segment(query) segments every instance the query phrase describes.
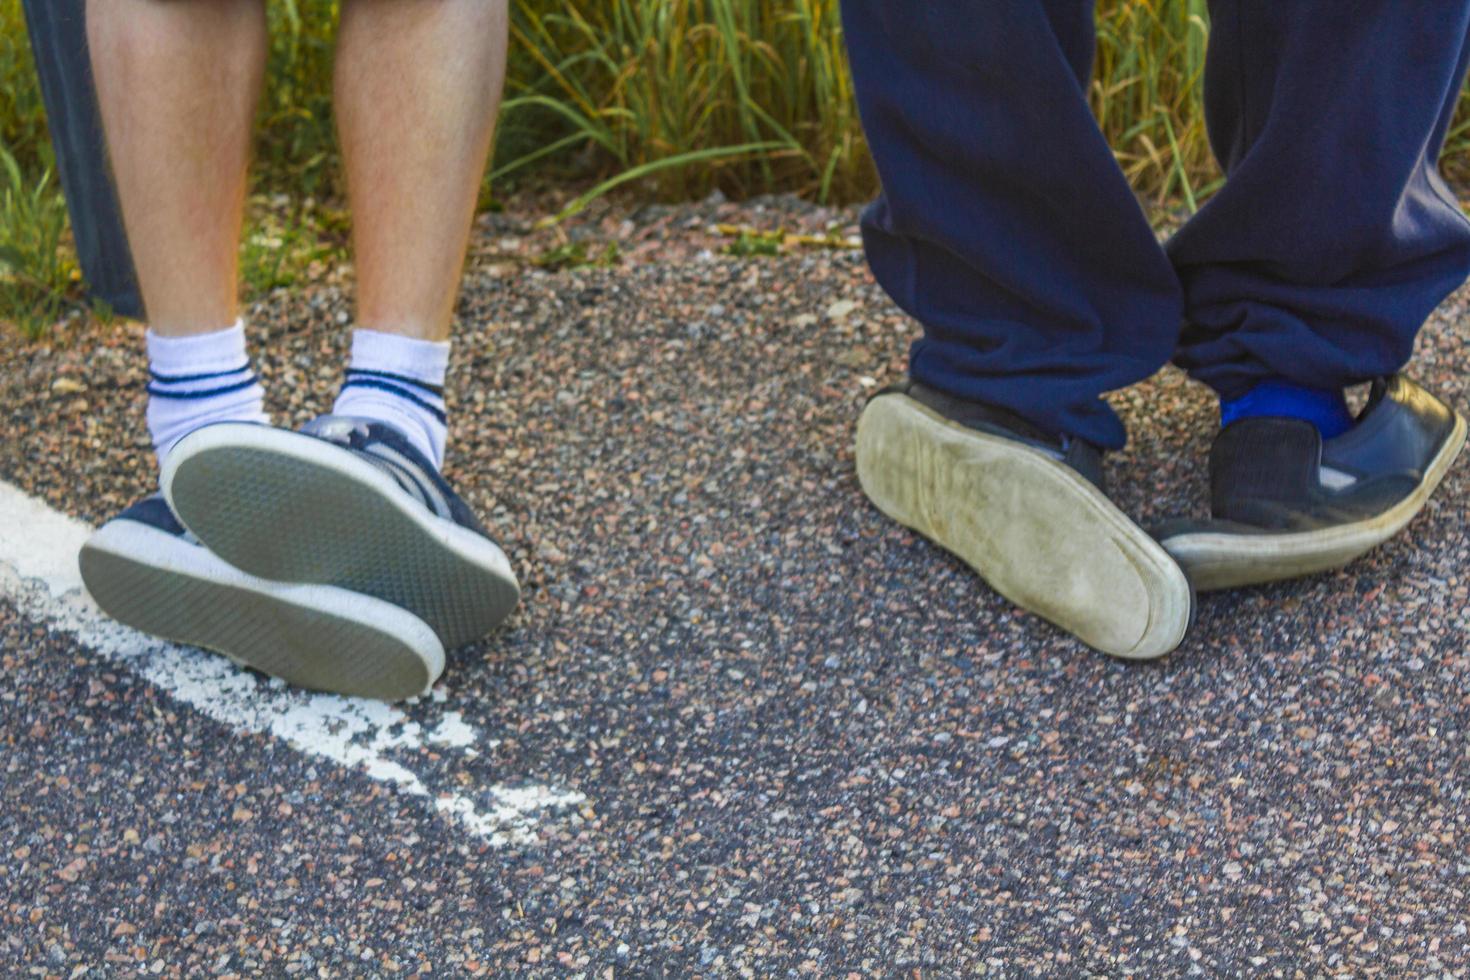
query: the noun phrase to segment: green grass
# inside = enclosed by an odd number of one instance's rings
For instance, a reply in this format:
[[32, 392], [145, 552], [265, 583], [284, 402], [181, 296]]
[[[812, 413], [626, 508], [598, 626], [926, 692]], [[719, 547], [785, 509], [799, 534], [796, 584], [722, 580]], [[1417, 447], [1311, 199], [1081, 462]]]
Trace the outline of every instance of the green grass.
[[256, 186], [262, 192], [280, 192], [323, 199], [340, 196], [345, 186], [340, 176], [331, 106], [331, 84], [337, 3], [320, 0], [271, 0], [268, 6], [272, 42], [267, 65], [267, 83], [259, 111]]
[[535, 146], [511, 159], [503, 151], [493, 176], [514, 174], [559, 151], [579, 155], [594, 172], [610, 177], [590, 194], [636, 178], [665, 200], [700, 197], [716, 187], [735, 197], [769, 190], [793, 190], [821, 200], [850, 199], [869, 194], [875, 185], [852, 100], [834, 0], [611, 0], [577, 3], [524, 0], [516, 5], [513, 25], [517, 70], [512, 76], [504, 115], [514, 135], [535, 134]]
[[31, 55], [26, 27], [19, 0], [0, 0], [0, 140], [32, 180], [48, 168], [51, 162], [44, 109]]
[[[665, 200], [698, 198], [717, 188], [732, 197], [790, 191], [833, 204], [861, 200], [876, 192], [876, 180], [856, 112], [842, 44], [837, 0], [512, 0], [513, 43], [496, 151], [482, 202], [522, 181], [567, 181], [585, 191], [567, 210], [619, 186]], [[1208, 147], [1200, 104], [1208, 25], [1205, 0], [1099, 0], [1097, 68], [1088, 98], [1132, 185], [1161, 215], [1194, 210], [1222, 179]], [[56, 257], [50, 249], [59, 215], [40, 98], [33, 72], [18, 0], [0, 0], [0, 136], [19, 172], [0, 175], [7, 202], [0, 233], [9, 250], [0, 274], [0, 320], [52, 315], [72, 299], [65, 231]], [[329, 102], [337, 3], [332, 0], [276, 0], [269, 5], [272, 33], [268, 89], [262, 102], [254, 192], [338, 203], [343, 191]], [[273, 225], [253, 227], [242, 252], [246, 288], [261, 291], [298, 280], [302, 268], [341, 246], [334, 229], [320, 249], [309, 240], [330, 220], [298, 206], [265, 209]], [[1455, 176], [1470, 177], [1470, 111], [1464, 111], [1448, 142], [1444, 167]]]
[[348, 227], [345, 214], [335, 209], [318, 205], [313, 198], [292, 198], [282, 193], [269, 197], [258, 195], [249, 200], [246, 214], [247, 224], [240, 250], [240, 277], [242, 289], [247, 296], [261, 295], [278, 288], [292, 287], [323, 274], [333, 265], [345, 260], [347, 253]]
[[54, 174], [54, 162], [46, 133], [45, 115], [18, 0], [0, 2], [0, 321], [14, 322], [27, 337], [38, 337], [80, 293], [64, 204]]
[[1135, 188], [1159, 209], [1180, 203], [1191, 211], [1219, 182], [1220, 174], [1208, 147], [1201, 102], [1205, 55], [1209, 29], [1205, 0], [1109, 0], [1099, 6], [1097, 62], [1089, 95], [1094, 113], [1114, 149], [1117, 160]]
[[67, 219], [64, 201], [56, 190], [49, 169], [34, 178], [27, 177], [14, 156], [0, 144], [0, 316], [15, 322], [29, 338], [39, 337], [47, 325], [55, 321], [69, 301], [74, 303], [80, 288], [72, 249], [66, 247]]

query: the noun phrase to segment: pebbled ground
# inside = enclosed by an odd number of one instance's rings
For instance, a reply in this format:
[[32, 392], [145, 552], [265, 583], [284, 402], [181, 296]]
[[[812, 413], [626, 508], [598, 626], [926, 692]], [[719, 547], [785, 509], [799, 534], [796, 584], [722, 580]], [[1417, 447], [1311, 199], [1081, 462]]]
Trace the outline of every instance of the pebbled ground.
[[[627, 257], [620, 266], [545, 272], [522, 261], [548, 244], [525, 215], [487, 218], [467, 280], [451, 386], [454, 424], [449, 474], [504, 542], [527, 587], [522, 610], [489, 642], [454, 654], [440, 693], [470, 724], [500, 741], [474, 758], [425, 759], [448, 779], [541, 778], [586, 794], [588, 808], [547, 822], [534, 846], [496, 850], [471, 841], [425, 804], [263, 737], [233, 734], [0, 601], [0, 973], [62, 976], [158, 974], [905, 975], [1470, 975], [1470, 882], [1467, 730], [1470, 726], [1470, 486], [1463, 463], [1407, 533], [1347, 570], [1303, 582], [1205, 597], [1192, 638], [1166, 661], [1139, 667], [1099, 657], [988, 591], [960, 564], [867, 507], [852, 475], [851, 432], [866, 393], [898, 374], [912, 327], [874, 287], [856, 251], [794, 248], [777, 257], [727, 257], [705, 226], [716, 220], [850, 233], [850, 217], [780, 202], [598, 213], [569, 231], [594, 247], [616, 238]], [[66, 511], [98, 522], [149, 486], [138, 330], [119, 326], [28, 347], [7, 339], [0, 377], [0, 475]], [[1109, 473], [1124, 508], [1142, 520], [1205, 509], [1203, 458], [1216, 420], [1205, 393], [1173, 370], [1116, 397], [1133, 437]], [[342, 365], [351, 285], [327, 282], [256, 305], [251, 330], [276, 411], [293, 424], [327, 408]], [[1463, 408], [1469, 404], [1470, 332], [1462, 292], [1427, 327], [1413, 373]]]

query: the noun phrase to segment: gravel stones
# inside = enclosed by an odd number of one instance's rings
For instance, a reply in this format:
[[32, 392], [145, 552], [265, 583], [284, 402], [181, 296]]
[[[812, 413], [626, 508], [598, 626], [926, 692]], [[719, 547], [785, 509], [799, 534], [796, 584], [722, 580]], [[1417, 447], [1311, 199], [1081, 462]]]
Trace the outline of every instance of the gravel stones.
[[[723, 255], [714, 222], [851, 233], [851, 217], [779, 200], [688, 209], [600, 209], [561, 234], [621, 242], [622, 265], [543, 272], [523, 262], [556, 238], [515, 212], [485, 221], [467, 283], [450, 386], [452, 476], [506, 547], [527, 589], [521, 612], [489, 642], [453, 656], [441, 693], [495, 744], [478, 755], [422, 759], [465, 784], [534, 777], [587, 794], [588, 807], [547, 822], [535, 847], [494, 851], [470, 845], [428, 808], [347, 771], [321, 771], [281, 744], [230, 735], [0, 604], [0, 962], [16, 971], [191, 974], [876, 975], [1462, 974], [1470, 969], [1465, 730], [1470, 722], [1470, 497], [1463, 463], [1406, 534], [1343, 571], [1300, 582], [1205, 597], [1192, 638], [1166, 661], [1141, 667], [1100, 658], [986, 590], [958, 563], [872, 511], [852, 476], [852, 429], [866, 395], [899, 373], [913, 328], [874, 286], [856, 251], [815, 249], [739, 259]], [[142, 424], [144, 363], [136, 329], [116, 328], [4, 353], [0, 476], [97, 522], [148, 488], [153, 475]], [[1123, 508], [1142, 520], [1205, 510], [1204, 460], [1215, 422], [1211, 399], [1176, 370], [1114, 397], [1133, 439], [1108, 465]], [[271, 295], [251, 310], [252, 337], [273, 410], [293, 425], [328, 407], [346, 355], [347, 288], [327, 282], [300, 295]], [[1442, 307], [1423, 336], [1413, 374], [1463, 409], [1470, 363], [1463, 292]]]

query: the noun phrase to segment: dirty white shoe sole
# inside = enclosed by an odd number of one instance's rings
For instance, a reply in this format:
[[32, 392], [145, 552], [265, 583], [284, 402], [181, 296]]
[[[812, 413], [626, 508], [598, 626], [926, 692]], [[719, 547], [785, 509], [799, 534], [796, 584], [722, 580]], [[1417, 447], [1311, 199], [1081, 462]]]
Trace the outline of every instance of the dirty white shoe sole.
[[1001, 595], [1069, 632], [1093, 648], [1123, 659], [1153, 659], [1173, 651], [1185, 638], [1192, 616], [1193, 592], [1188, 579], [1172, 558], [1083, 476], [1031, 447], [954, 423], [904, 394], [889, 394], [871, 400], [858, 423], [857, 470], [864, 492], [884, 514], [920, 533], [961, 558]]
[[1163, 536], [1160, 542], [1187, 572], [1197, 589], [1205, 591], [1244, 587], [1317, 574], [1345, 566], [1402, 531], [1424, 507], [1466, 445], [1467, 422], [1458, 416], [1452, 433], [1428, 469], [1420, 486], [1400, 503], [1372, 519], [1314, 531], [1282, 533], [1258, 532], [1226, 533], [1197, 530]]
[[120, 622], [154, 636], [215, 651], [235, 662], [311, 690], [392, 701], [425, 693], [444, 671], [444, 649], [429, 626], [404, 610], [370, 597], [320, 585], [279, 585], [247, 575], [197, 545], [143, 524], [123, 520], [103, 526], [84, 544], [78, 559], [85, 586], [103, 611]]
[[161, 478], [163, 492], [178, 519], [217, 555], [245, 572], [270, 580], [334, 585], [384, 600], [413, 613], [432, 627], [447, 650], [481, 639], [511, 614], [519, 599], [519, 587], [506, 556], [492, 541], [433, 513], [409, 496], [392, 478], [351, 451], [307, 435], [259, 425], [219, 424], [196, 430], [179, 443], [168, 456]]

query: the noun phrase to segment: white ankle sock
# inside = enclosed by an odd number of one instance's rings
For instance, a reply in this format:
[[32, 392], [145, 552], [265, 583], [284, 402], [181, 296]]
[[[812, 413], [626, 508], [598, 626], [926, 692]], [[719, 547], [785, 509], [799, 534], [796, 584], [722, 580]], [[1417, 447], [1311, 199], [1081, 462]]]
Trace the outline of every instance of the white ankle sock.
[[447, 439], [447, 427], [443, 390], [451, 345], [359, 328], [353, 331], [351, 357], [344, 384], [333, 409], [334, 414], [361, 417], [394, 426], [437, 467], [442, 467]]
[[205, 424], [224, 421], [268, 422], [263, 406], [263, 390], [248, 363], [243, 322], [238, 321], [231, 328], [185, 337], [162, 337], [148, 330], [146, 340], [150, 370], [147, 422], [160, 465], [179, 439]]

